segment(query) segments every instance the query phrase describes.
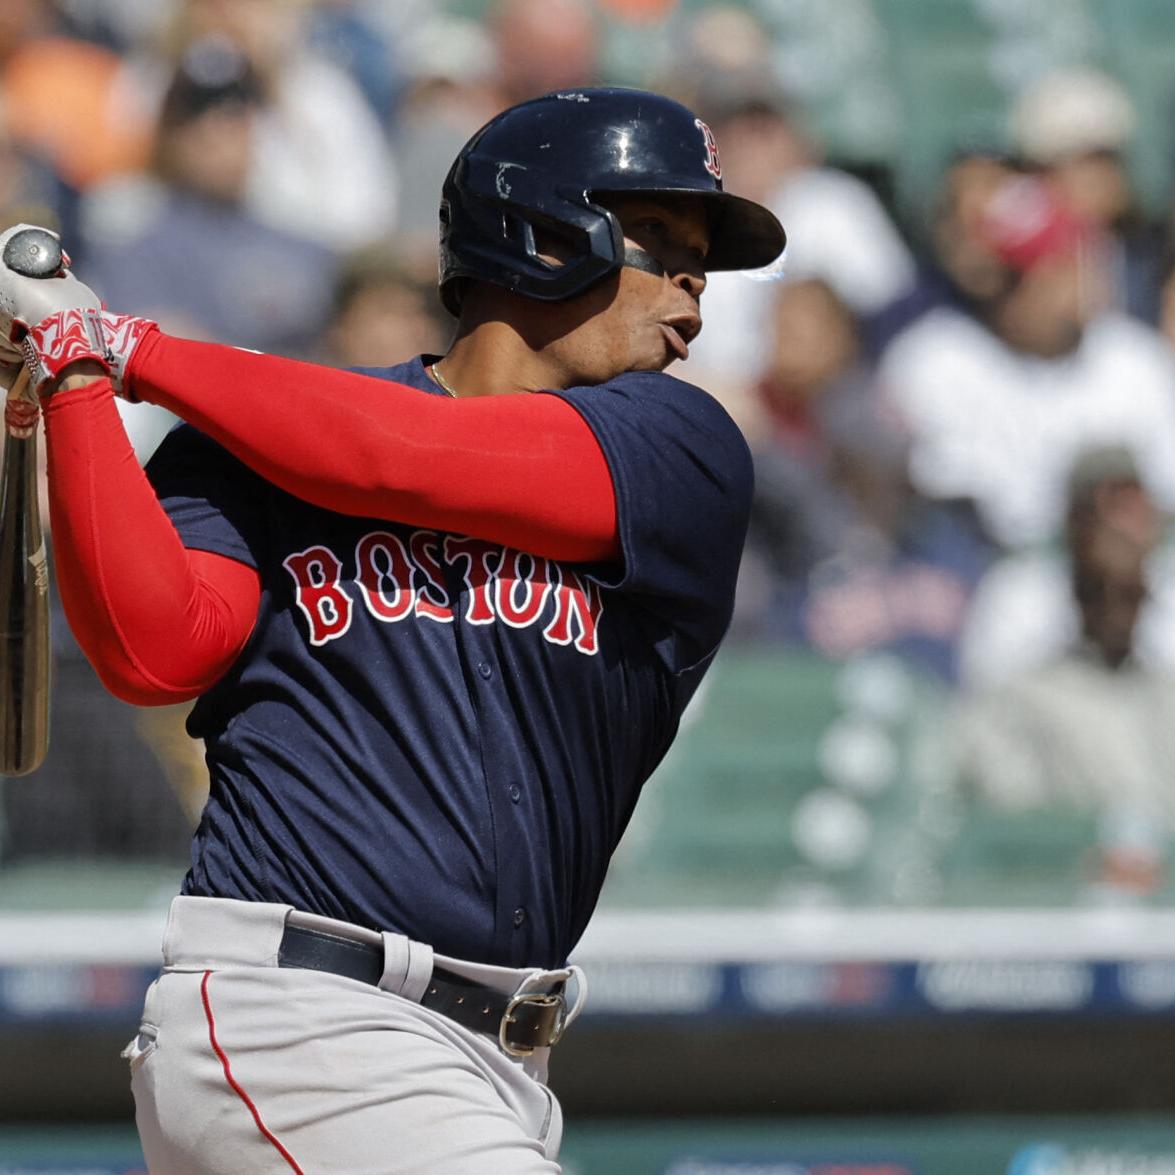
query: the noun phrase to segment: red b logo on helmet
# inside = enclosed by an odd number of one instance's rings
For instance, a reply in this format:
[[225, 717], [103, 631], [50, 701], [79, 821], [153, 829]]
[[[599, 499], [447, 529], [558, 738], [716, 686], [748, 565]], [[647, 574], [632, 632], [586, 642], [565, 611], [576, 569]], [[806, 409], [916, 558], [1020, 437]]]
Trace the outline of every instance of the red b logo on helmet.
[[695, 119], [695, 124], [700, 130], [703, 137], [706, 153], [704, 164], [705, 170], [717, 180], [721, 180], [722, 172], [716, 139], [710, 127], [700, 119]]

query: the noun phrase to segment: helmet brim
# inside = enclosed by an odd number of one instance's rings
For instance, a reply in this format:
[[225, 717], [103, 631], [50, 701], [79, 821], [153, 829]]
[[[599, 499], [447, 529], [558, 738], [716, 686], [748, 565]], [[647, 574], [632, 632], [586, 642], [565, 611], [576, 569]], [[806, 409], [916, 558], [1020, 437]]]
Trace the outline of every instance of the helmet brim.
[[786, 233], [777, 217], [766, 207], [752, 200], [722, 191], [706, 191], [682, 186], [672, 187], [596, 190], [588, 194], [592, 200], [610, 195], [644, 195], [653, 198], [677, 197], [701, 200], [710, 214], [711, 236], [705, 266], [707, 271], [728, 271], [762, 269], [779, 260], [786, 246]]
[[722, 191], [702, 196], [715, 210], [710, 249], [707, 255], [706, 269], [712, 271], [760, 269], [771, 265], [780, 259], [786, 246], [786, 233], [777, 217], [766, 207], [746, 198]]

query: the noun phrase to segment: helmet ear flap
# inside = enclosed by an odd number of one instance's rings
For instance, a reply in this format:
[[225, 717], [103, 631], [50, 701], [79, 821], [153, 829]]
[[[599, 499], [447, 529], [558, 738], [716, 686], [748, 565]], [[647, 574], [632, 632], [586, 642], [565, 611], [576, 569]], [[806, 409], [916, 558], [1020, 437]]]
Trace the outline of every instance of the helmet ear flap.
[[[554, 272], [591, 250], [587, 234], [577, 227], [539, 215], [526, 217], [516, 211], [503, 211], [503, 236], [514, 241], [530, 256]], [[592, 207], [604, 214], [612, 227], [614, 253], [622, 259], [622, 264], [658, 276], [664, 275], [665, 268], [645, 250], [625, 242], [623, 230], [618, 217], [609, 210], [593, 203]]]
[[516, 223], [514, 234], [529, 256], [553, 272], [557, 272], [587, 256], [593, 255], [607, 259], [624, 257], [624, 236], [619, 221], [610, 210], [589, 203], [588, 208], [608, 225], [610, 232], [603, 231], [603, 224], [597, 220], [590, 230], [579, 223], [574, 223], [531, 211], [515, 213], [512, 218]]
[[441, 219], [441, 298], [451, 313], [459, 314], [459, 300], [450, 288], [458, 277], [476, 277], [537, 300], [552, 301], [573, 297], [620, 266], [623, 256], [623, 234], [615, 215], [590, 201], [582, 189], [568, 189], [538, 168], [501, 165], [474, 152], [460, 160], [446, 183]]
[[573, 227], [561, 225], [542, 216], [512, 208], [502, 211], [502, 226], [503, 238], [514, 245], [526, 258], [552, 270], [558, 270], [578, 251], [582, 251], [586, 244], [581, 233], [576, 233]]

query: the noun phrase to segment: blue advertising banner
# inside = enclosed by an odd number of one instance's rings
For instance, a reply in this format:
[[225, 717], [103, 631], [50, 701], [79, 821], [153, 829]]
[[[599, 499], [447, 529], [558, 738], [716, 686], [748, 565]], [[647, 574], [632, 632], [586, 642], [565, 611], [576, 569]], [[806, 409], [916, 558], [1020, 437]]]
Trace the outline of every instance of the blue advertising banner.
[[[745, 963], [677, 962], [608, 962], [592, 964], [585, 1019], [628, 1017], [826, 1018], [1091, 1015], [1096, 1016], [1154, 1016], [1175, 1012], [1175, 958], [1101, 961], [978, 958], [918, 962], [784, 961]], [[124, 1020], [137, 1014], [145, 990], [157, 969], [139, 965], [54, 963], [0, 968], [0, 1023], [70, 1020]]]

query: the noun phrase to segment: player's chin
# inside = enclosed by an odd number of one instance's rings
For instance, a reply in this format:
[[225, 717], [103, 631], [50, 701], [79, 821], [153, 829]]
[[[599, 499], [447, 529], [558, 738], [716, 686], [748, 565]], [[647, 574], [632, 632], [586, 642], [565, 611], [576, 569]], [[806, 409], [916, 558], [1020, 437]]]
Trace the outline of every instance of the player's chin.
[[657, 357], [651, 357], [633, 362], [627, 369], [630, 373], [659, 373], [664, 371], [677, 360], [677, 355], [664, 355]]
[[666, 331], [658, 329], [641, 340], [641, 345], [633, 348], [625, 370], [629, 372], [663, 372], [675, 362], [682, 358], [681, 347], [673, 344]]

